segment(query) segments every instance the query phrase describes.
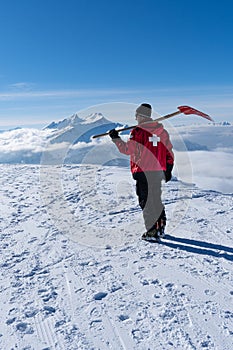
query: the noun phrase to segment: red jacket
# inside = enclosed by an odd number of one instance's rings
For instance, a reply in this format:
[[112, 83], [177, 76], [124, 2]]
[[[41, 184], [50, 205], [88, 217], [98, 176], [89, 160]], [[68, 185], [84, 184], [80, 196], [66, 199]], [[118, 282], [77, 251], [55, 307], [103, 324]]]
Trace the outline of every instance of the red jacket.
[[170, 141], [168, 133], [163, 127], [163, 125], [159, 123], [152, 122], [142, 125], [144, 126], [140, 125], [133, 129], [130, 135], [130, 139], [125, 143], [121, 138], [113, 140], [121, 153], [125, 154], [130, 156], [131, 171], [133, 174], [137, 172], [153, 171], [157, 171], [166, 170], [167, 164], [173, 164], [174, 160], [174, 155], [172, 149], [173, 147]]

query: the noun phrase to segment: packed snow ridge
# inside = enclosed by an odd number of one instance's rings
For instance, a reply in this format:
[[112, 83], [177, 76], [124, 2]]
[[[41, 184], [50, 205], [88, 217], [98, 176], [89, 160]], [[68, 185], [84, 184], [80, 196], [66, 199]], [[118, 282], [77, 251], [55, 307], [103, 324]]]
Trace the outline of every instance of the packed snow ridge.
[[65, 165], [61, 168], [52, 166], [1, 164], [0, 179], [1, 198], [0, 205], [0, 262], [1, 280], [0, 284], [1, 298], [0, 350], [43, 350], [47, 349], [68, 350], [184, 350], [232, 350], [233, 338], [233, 282], [232, 278], [233, 256], [232, 238], [233, 216], [233, 196], [205, 190], [175, 180], [164, 185], [163, 192], [168, 220], [166, 231], [167, 235], [160, 244], [151, 244], [140, 239], [144, 229], [142, 214], [136, 198], [134, 184], [128, 169], [93, 165]]
[[[169, 129], [175, 152], [175, 164], [173, 181], [163, 185], [163, 198], [168, 220], [165, 237], [160, 244], [146, 242], [140, 239], [144, 229], [142, 213], [137, 201], [134, 182], [128, 168], [128, 158], [121, 155], [108, 137], [91, 141], [91, 135], [104, 132], [119, 125], [104, 118], [99, 112], [82, 119], [76, 114], [62, 121], [52, 123], [42, 130], [32, 129], [22, 129], [3, 132], [0, 136], [0, 161], [0, 175], [1, 200], [0, 205], [0, 262], [1, 280], [0, 285], [1, 299], [0, 349], [41, 350], [49, 349], [70, 350], [167, 350], [171, 349], [204, 350], [231, 350], [233, 342], [233, 282], [232, 278], [233, 256], [232, 238], [233, 216], [233, 125], [199, 125]], [[21, 162], [37, 164], [8, 164]]]

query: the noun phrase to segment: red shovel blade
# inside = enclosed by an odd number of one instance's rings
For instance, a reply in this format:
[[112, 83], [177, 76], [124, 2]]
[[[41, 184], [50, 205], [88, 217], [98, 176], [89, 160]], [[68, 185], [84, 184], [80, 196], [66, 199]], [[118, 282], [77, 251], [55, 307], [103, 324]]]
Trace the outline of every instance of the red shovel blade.
[[213, 121], [213, 119], [208, 115], [200, 111], [189, 106], [179, 106], [178, 109], [179, 109], [181, 113], [183, 113], [187, 115], [192, 114], [198, 115], [207, 119], [211, 121]]

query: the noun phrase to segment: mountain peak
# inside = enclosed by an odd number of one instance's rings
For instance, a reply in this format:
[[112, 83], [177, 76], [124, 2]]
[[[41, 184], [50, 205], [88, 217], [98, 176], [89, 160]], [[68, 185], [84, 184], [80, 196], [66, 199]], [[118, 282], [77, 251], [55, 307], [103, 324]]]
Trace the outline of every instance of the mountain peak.
[[71, 117], [61, 120], [63, 121], [54, 122], [54, 121], [48, 125], [45, 129], [58, 129], [60, 130], [69, 126], [74, 126], [82, 124], [98, 124], [100, 125], [105, 124], [109, 122], [103, 115], [102, 113], [93, 113], [84, 118], [80, 118], [77, 113], [76, 113], [71, 116]]
[[63, 119], [63, 120], [56, 122], [54, 122], [54, 121], [44, 128], [47, 129], [58, 129], [60, 130], [69, 126], [74, 126], [78, 124], [82, 123], [83, 119], [80, 118], [77, 113], [76, 113], [71, 116], [71, 117]]
[[93, 113], [89, 115], [84, 119], [83, 124], [89, 124], [98, 122], [98, 123], [102, 122], [100, 123], [106, 123], [107, 121], [107, 119], [102, 115], [104, 114], [100, 113], [96, 112], [97, 113]]
[[71, 125], [73, 125], [78, 124], [82, 122], [82, 120], [78, 115], [76, 112], [75, 114], [74, 114], [69, 118], [67, 119], [69, 120]]

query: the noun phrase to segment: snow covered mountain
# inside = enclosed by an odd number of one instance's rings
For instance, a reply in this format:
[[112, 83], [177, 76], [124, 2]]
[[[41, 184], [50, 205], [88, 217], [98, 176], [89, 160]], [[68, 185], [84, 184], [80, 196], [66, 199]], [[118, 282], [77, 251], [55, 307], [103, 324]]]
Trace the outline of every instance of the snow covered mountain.
[[[81, 119], [77, 114], [72, 115], [71, 117], [58, 122], [53, 122], [42, 130], [27, 128], [16, 129], [2, 132], [0, 139], [0, 163], [14, 163], [39, 164], [41, 161], [41, 156], [48, 150], [49, 145], [53, 145], [53, 150], [57, 149], [61, 149], [64, 145], [68, 145], [72, 150], [72, 146], [81, 143], [87, 147], [91, 146], [91, 137], [96, 133], [102, 133], [114, 128], [122, 125], [118, 123], [114, 123], [105, 118], [101, 113], [95, 113]], [[81, 147], [77, 147], [77, 152], [72, 151], [72, 162], [79, 164], [83, 157]], [[70, 156], [65, 161], [71, 162]]]
[[50, 129], [53, 131], [51, 143], [70, 142], [71, 139], [73, 144], [80, 142], [86, 142], [86, 143], [91, 141], [91, 136], [98, 133], [103, 133], [111, 129], [122, 125], [118, 123], [114, 123], [108, 120], [100, 113], [93, 113], [82, 119], [76, 113], [69, 118], [56, 123], [54, 121], [46, 127], [45, 126], [45, 130]]

